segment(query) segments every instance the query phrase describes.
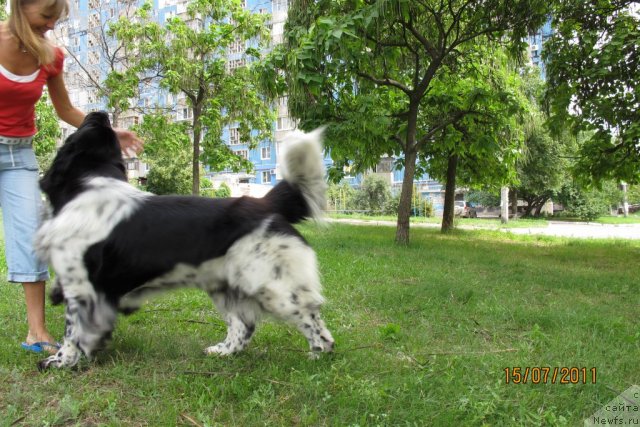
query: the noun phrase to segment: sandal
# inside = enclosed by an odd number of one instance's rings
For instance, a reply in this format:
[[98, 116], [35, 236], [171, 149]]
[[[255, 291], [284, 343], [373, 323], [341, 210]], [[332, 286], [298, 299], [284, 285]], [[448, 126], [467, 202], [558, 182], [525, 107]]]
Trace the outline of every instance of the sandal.
[[[24, 350], [36, 353], [42, 353], [44, 352], [53, 354], [58, 351], [61, 347], [61, 343], [37, 342], [32, 344], [28, 344], [24, 342], [20, 345]], [[55, 349], [54, 353], [51, 353], [50, 349]]]

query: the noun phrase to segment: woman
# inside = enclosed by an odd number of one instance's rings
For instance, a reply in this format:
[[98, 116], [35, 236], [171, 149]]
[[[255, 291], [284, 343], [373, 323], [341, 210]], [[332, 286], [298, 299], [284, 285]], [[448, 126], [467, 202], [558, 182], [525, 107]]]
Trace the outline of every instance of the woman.
[[[38, 225], [41, 198], [38, 183], [38, 170], [31, 142], [35, 132], [35, 105], [43, 93], [43, 85], [47, 86], [49, 95], [58, 117], [73, 126], [78, 127], [86, 115], [71, 104], [62, 73], [64, 58], [63, 51], [45, 38], [45, 34], [53, 28], [60, 17], [68, 12], [67, 0], [11, 0], [11, 10], [8, 20], [0, 23], [0, 203], [2, 208], [5, 231], [5, 247], [9, 281], [23, 283], [29, 331], [22, 347], [30, 351], [56, 353], [58, 346], [46, 328], [44, 311], [45, 301], [45, 282], [49, 277], [47, 265], [38, 260], [33, 251], [33, 236]], [[122, 148], [137, 150], [141, 149], [141, 142], [133, 132], [115, 129]]]

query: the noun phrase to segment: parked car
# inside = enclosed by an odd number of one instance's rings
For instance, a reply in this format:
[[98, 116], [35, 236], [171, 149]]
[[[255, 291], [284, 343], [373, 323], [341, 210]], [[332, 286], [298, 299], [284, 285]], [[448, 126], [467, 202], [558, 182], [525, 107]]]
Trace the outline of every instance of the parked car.
[[[640, 211], [640, 204], [629, 204], [628, 207], [628, 213], [634, 213]], [[624, 209], [623, 207], [619, 207], [618, 210], [618, 214], [624, 214]]]
[[477, 212], [475, 207], [465, 201], [454, 201], [454, 215], [467, 218], [477, 218]]

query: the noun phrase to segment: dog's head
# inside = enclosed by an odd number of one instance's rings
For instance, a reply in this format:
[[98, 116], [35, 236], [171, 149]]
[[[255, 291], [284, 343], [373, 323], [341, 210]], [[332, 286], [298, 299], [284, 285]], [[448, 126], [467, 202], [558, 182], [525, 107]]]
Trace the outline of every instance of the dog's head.
[[40, 187], [47, 196], [53, 208], [54, 213], [58, 212], [65, 204], [82, 191], [87, 179], [91, 177], [108, 177], [126, 181], [126, 171], [120, 147], [115, 133], [112, 128], [107, 114], [103, 112], [94, 112], [87, 115], [82, 124], [77, 130], [67, 138], [64, 144], [59, 150], [50, 168], [40, 181]]

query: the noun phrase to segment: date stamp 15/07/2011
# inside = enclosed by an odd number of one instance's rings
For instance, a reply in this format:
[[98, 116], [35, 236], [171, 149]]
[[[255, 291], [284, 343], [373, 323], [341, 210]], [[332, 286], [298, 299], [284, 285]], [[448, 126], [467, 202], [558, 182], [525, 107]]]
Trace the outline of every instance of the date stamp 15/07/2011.
[[594, 367], [589, 368], [585, 367], [509, 367], [504, 368], [505, 384], [559, 384], [563, 385], [574, 384], [596, 384], [597, 378], [597, 369]]

